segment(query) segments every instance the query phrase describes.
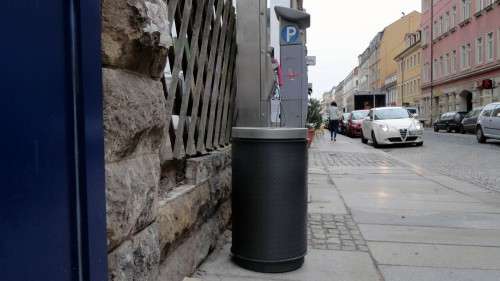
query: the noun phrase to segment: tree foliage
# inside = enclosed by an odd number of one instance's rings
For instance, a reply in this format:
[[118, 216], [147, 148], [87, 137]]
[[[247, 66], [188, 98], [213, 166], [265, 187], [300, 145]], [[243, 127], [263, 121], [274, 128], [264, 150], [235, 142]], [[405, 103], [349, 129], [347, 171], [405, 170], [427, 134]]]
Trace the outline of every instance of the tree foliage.
[[309, 125], [309, 127], [313, 128], [316, 130], [320, 129], [322, 124], [322, 117], [320, 112], [321, 110], [321, 105], [319, 100], [312, 98], [310, 100], [309, 98], [307, 117], [307, 122]]

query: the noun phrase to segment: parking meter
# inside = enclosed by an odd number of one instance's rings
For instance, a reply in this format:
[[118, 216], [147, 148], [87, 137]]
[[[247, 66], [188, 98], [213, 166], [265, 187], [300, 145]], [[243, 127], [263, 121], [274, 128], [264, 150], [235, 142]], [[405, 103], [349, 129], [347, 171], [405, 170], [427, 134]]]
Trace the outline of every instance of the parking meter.
[[280, 58], [283, 74], [283, 85], [280, 92], [281, 100], [281, 127], [304, 128], [306, 123], [308, 100], [308, 89], [307, 66], [306, 61], [307, 51], [305, 45], [306, 42], [305, 31], [310, 25], [310, 14], [294, 9], [276, 6], [275, 11], [280, 22]]

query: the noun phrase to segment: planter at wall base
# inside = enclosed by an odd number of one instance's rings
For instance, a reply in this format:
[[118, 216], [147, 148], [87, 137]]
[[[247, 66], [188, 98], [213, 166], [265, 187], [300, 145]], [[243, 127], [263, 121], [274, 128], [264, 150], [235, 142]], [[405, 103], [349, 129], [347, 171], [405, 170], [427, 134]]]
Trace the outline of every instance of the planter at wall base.
[[307, 146], [310, 147], [314, 139], [315, 134], [315, 130], [312, 128], [308, 128], [307, 131]]

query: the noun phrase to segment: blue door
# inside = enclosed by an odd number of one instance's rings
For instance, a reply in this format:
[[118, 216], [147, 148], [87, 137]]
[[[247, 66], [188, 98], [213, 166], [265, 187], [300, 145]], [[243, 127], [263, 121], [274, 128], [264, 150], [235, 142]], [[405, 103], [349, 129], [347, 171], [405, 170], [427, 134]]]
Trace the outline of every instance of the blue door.
[[3, 27], [0, 45], [1, 62], [0, 67], [0, 117], [2, 128], [0, 143], [2, 150], [0, 164], [0, 281], [39, 281], [106, 280], [105, 202], [103, 172], [103, 155], [99, 31], [100, 22], [99, 1], [53, 0], [49, 1], [33, 0], [8, 0], [2, 2], [2, 15], [0, 23]]

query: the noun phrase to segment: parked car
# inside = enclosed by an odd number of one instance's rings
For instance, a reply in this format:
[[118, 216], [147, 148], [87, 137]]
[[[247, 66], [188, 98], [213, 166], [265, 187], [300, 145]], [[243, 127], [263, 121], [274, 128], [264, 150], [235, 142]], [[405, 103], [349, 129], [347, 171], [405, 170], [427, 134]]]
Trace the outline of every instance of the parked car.
[[357, 110], [359, 111], [354, 111], [349, 114], [346, 131], [346, 135], [350, 137], [360, 137], [361, 135], [361, 130], [363, 119], [368, 115], [369, 111], [370, 110]]
[[461, 125], [461, 123], [464, 117], [467, 113], [468, 112], [449, 112], [442, 114], [439, 119], [435, 121], [433, 125], [435, 133], [441, 130], [445, 130], [449, 133], [453, 131], [458, 132], [459, 132]]
[[370, 139], [375, 147], [380, 147], [380, 145], [393, 144], [413, 144], [420, 146], [424, 144], [423, 135], [423, 127], [419, 121], [414, 118], [412, 118], [407, 110], [401, 107], [385, 107], [381, 108], [375, 108], [370, 110], [367, 116], [363, 121], [362, 126], [362, 132], [361, 141], [366, 144]]
[[420, 114], [420, 111], [418, 107], [404, 107], [410, 114], [410, 116], [418, 120], [423, 124], [424, 124], [425, 120]]
[[487, 139], [500, 139], [500, 103], [493, 103], [484, 107], [481, 113], [478, 118], [476, 132], [477, 139], [479, 143], [485, 143]]
[[340, 120], [339, 125], [339, 133], [344, 134], [346, 134], [348, 118], [350, 114], [351, 113], [343, 113]]
[[476, 129], [477, 122], [479, 115], [481, 112], [483, 108], [482, 107], [480, 108], [476, 108], [471, 111], [465, 115], [462, 121], [460, 126], [459, 131], [464, 134], [467, 133], [475, 133]]

